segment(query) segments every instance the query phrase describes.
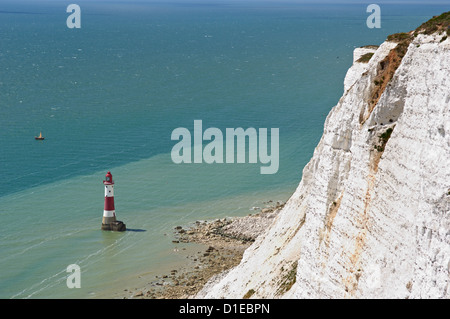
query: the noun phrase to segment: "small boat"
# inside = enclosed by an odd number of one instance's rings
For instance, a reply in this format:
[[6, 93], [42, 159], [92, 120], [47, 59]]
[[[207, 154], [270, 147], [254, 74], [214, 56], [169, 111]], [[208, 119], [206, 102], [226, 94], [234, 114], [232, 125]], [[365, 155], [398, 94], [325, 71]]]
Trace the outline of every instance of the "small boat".
[[39, 136], [35, 136], [35, 139], [38, 140], [42, 140], [46, 139], [43, 137], [41, 131]]

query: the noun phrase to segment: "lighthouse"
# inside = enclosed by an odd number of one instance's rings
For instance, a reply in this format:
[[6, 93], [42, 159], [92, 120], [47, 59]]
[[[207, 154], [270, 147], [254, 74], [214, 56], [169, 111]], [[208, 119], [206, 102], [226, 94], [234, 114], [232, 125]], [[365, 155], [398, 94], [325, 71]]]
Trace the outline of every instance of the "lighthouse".
[[112, 174], [108, 171], [103, 182], [105, 189], [105, 199], [103, 216], [101, 229], [111, 231], [126, 231], [126, 225], [121, 221], [117, 221], [116, 218], [114, 202], [114, 182], [112, 176]]

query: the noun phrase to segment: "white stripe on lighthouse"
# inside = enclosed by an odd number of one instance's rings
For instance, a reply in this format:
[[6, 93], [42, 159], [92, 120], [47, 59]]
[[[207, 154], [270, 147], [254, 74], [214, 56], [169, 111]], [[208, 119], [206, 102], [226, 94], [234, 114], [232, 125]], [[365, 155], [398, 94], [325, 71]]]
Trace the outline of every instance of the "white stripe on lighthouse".
[[105, 185], [105, 197], [114, 197], [114, 186], [112, 185]]
[[112, 211], [104, 210], [103, 217], [114, 217], [115, 215], [115, 210]]

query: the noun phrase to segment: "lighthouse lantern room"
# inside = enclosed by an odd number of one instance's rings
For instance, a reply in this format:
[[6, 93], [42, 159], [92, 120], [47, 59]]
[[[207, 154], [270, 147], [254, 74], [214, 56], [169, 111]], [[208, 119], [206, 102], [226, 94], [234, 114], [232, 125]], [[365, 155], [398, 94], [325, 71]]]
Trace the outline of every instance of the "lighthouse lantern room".
[[116, 218], [114, 202], [114, 183], [111, 172], [108, 171], [103, 182], [105, 189], [105, 196], [104, 209], [101, 230], [118, 231], [126, 231], [126, 225], [121, 221], [117, 221]]

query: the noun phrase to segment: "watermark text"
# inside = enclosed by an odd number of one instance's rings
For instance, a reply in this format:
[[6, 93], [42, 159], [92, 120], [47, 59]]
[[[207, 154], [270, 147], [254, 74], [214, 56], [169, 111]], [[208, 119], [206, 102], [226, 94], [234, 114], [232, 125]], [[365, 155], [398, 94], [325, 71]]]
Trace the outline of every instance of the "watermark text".
[[[184, 163], [245, 163], [248, 156], [248, 163], [259, 163], [268, 165], [260, 167], [260, 174], [274, 174], [278, 171], [279, 165], [279, 128], [270, 128], [270, 155], [268, 152], [268, 132], [267, 128], [260, 128], [257, 130], [252, 127], [246, 129], [240, 128], [226, 128], [224, 147], [224, 136], [221, 130], [215, 127], [209, 128], [203, 131], [202, 124], [202, 120], [194, 120], [193, 141], [193, 146], [191, 132], [186, 128], [180, 127], [173, 130], [171, 136], [171, 140], [178, 140], [179, 142], [173, 146], [171, 153], [172, 161], [177, 164]], [[209, 141], [203, 148], [203, 141]]]
[[381, 28], [381, 9], [379, 5], [375, 4], [371, 4], [367, 7], [366, 11], [367, 13], [371, 13], [368, 17], [366, 21], [366, 23], [367, 27], [372, 29], [375, 28]]
[[71, 274], [67, 276], [66, 284], [69, 289], [76, 288], [81, 288], [81, 274], [80, 267], [76, 264], [72, 264], [67, 266], [67, 270], [66, 271]]

